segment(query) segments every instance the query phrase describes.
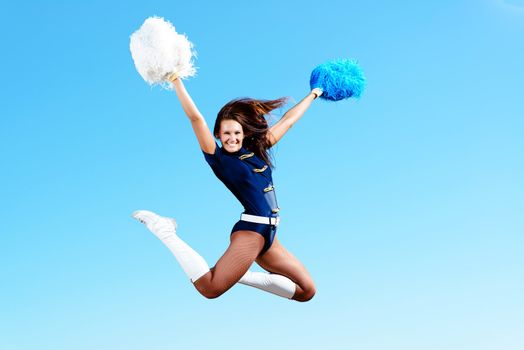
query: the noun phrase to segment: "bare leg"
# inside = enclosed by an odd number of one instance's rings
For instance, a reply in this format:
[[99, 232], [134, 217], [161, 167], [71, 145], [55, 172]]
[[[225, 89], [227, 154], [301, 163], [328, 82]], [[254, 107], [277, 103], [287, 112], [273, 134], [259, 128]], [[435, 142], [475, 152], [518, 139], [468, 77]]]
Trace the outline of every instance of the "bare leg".
[[276, 237], [273, 243], [267, 252], [257, 258], [256, 261], [260, 266], [269, 272], [282, 275], [290, 279], [297, 284], [296, 291], [292, 299], [299, 301], [308, 301], [312, 299], [316, 291], [315, 285], [310, 275], [302, 263], [282, 246]]
[[207, 298], [217, 298], [239, 281], [242, 276], [246, 273], [261, 251], [264, 244], [264, 238], [258, 233], [251, 231], [237, 231], [231, 235], [231, 241], [229, 246], [225, 253], [218, 261], [213, 269], [194, 282], [194, 286], [201, 294]]

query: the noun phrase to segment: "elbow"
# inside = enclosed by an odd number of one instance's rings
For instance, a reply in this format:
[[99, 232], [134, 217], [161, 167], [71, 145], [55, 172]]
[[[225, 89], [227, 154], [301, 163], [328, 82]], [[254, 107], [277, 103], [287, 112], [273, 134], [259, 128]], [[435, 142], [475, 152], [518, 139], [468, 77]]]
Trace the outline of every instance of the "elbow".
[[201, 115], [197, 114], [189, 114], [187, 115], [191, 123], [195, 123], [203, 120], [203, 117]]
[[285, 127], [285, 129], [286, 131], [292, 128], [295, 123], [295, 121], [290, 118], [283, 118], [283, 124]]

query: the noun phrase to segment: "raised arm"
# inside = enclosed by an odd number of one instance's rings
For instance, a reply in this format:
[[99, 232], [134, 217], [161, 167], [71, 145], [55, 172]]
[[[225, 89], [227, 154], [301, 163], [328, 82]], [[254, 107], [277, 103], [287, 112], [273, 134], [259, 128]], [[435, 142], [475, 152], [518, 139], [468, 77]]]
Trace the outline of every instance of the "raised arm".
[[294, 124], [302, 117], [305, 112], [310, 106], [313, 101], [322, 94], [322, 90], [315, 88], [297, 104], [287, 111], [279, 121], [271, 127], [269, 129], [267, 136], [269, 140], [271, 146], [275, 145]]
[[190, 96], [181, 80], [175, 75], [171, 75], [168, 79], [173, 85], [184, 111], [189, 119], [200, 146], [203, 151], [212, 155], [215, 152], [216, 142], [206, 122]]

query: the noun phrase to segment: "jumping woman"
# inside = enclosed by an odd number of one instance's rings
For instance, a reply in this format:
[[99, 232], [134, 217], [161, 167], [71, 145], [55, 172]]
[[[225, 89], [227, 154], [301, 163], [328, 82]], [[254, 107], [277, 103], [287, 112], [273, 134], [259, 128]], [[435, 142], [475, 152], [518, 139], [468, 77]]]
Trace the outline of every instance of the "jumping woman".
[[[278, 209], [272, 177], [272, 165], [268, 152], [304, 114], [314, 100], [322, 94], [322, 89], [315, 88], [297, 104], [286, 112], [278, 122], [269, 127], [266, 117], [272, 110], [283, 106], [286, 102], [285, 98], [273, 100], [259, 100], [247, 98], [233, 100], [225, 105], [218, 114], [212, 133], [177, 74], [171, 74], [167, 79], [173, 86], [185, 113], [189, 119], [205, 159], [215, 174], [241, 203], [244, 208], [241, 218], [232, 228], [229, 246], [213, 268], [209, 268], [205, 260], [195, 251], [179, 238], [176, 232], [177, 225], [174, 219], [163, 217], [149, 211], [142, 210], [134, 212], [132, 216], [146, 225], [171, 251], [197, 290], [206, 298], [217, 298], [238, 282], [290, 299], [301, 301], [310, 301], [316, 293], [315, 285], [310, 275], [301, 262], [283, 247], [276, 236], [277, 227], [279, 223]], [[253, 272], [248, 269], [255, 262], [268, 272]], [[215, 138], [220, 140], [221, 146], [217, 144]]]

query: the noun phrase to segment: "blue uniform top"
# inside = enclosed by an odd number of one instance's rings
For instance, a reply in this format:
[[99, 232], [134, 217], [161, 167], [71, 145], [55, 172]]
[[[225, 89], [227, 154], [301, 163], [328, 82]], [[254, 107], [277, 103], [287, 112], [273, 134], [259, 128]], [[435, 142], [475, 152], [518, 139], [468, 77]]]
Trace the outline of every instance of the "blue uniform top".
[[279, 210], [276, 199], [272, 178], [272, 172], [267, 163], [251, 152], [242, 147], [238, 152], [231, 153], [224, 150], [216, 144], [216, 148], [214, 154], [210, 154], [203, 152], [205, 159], [212, 169], [215, 174], [242, 204], [246, 214], [269, 217], [276, 217]]

